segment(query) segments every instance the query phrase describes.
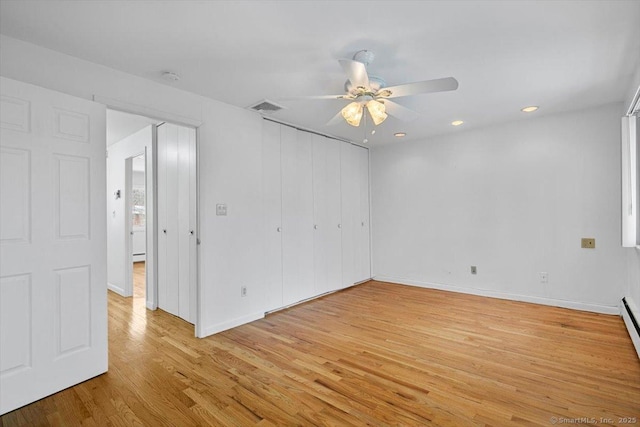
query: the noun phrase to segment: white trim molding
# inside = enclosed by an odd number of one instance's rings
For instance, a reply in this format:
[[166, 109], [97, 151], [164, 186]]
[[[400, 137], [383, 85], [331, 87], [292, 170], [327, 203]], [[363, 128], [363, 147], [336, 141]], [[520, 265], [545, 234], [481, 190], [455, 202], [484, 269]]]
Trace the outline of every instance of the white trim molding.
[[113, 284], [109, 282], [107, 282], [107, 288], [112, 291], [123, 297], [127, 297], [127, 295], [125, 295], [125, 291], [124, 289]]
[[203, 327], [201, 333], [197, 335], [198, 338], [202, 338], [245, 324], [249, 323], [253, 321], [261, 319], [265, 317], [265, 312], [260, 312], [258, 313], [254, 313], [227, 321], [212, 325]]
[[516, 301], [525, 302], [591, 312], [614, 315], [620, 315], [620, 306], [609, 306], [590, 303], [554, 299], [506, 293], [490, 290], [461, 287], [450, 285], [399, 278], [384, 276], [375, 276], [373, 280], [383, 282], [392, 283], [453, 292]]

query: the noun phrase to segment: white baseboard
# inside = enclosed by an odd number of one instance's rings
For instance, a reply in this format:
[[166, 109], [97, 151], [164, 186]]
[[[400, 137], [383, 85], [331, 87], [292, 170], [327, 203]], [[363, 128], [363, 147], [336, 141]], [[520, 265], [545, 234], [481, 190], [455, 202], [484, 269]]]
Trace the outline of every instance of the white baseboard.
[[[640, 336], [636, 330], [632, 320], [623, 304], [621, 308], [622, 317], [624, 321], [625, 325], [630, 336], [639, 358], [640, 358]], [[634, 302], [628, 297], [624, 297], [637, 322], [640, 321], [640, 312]]]
[[239, 326], [257, 320], [264, 318], [264, 312], [260, 312], [258, 313], [254, 313], [217, 324], [208, 326], [202, 328], [198, 337], [202, 338]]
[[157, 308], [154, 303], [153, 301], [147, 300], [146, 303], [146, 308], [150, 310], [156, 310]]
[[120, 287], [108, 282], [107, 284], [107, 288], [112, 291], [120, 295], [121, 296], [126, 297], [126, 295], [124, 289]]
[[413, 280], [383, 276], [375, 276], [372, 280], [420, 287], [481, 296], [546, 305], [605, 314], [620, 315], [620, 306], [609, 306], [587, 303], [530, 296], [506, 293], [490, 290], [471, 288]]

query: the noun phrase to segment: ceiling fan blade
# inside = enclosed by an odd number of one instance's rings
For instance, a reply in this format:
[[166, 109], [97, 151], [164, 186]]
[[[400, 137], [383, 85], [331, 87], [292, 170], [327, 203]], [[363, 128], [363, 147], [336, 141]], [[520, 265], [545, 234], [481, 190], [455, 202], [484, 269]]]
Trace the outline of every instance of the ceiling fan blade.
[[349, 80], [354, 87], [362, 86], [365, 87], [369, 87], [369, 80], [365, 65], [362, 63], [357, 61], [345, 59], [342, 59], [338, 61], [347, 75]]
[[335, 125], [343, 121], [345, 121], [340, 110], [335, 116], [326, 123], [327, 126], [330, 126]]
[[387, 99], [378, 100], [384, 103], [386, 113], [401, 120], [406, 122], [415, 120], [419, 117], [418, 113], [395, 102], [391, 101]]
[[[386, 87], [380, 90], [378, 96], [386, 98], [394, 98], [417, 94], [456, 90], [458, 87], [458, 81], [452, 77], [444, 78], [404, 84], [390, 87]], [[390, 93], [389, 95], [385, 96], [385, 93]]]

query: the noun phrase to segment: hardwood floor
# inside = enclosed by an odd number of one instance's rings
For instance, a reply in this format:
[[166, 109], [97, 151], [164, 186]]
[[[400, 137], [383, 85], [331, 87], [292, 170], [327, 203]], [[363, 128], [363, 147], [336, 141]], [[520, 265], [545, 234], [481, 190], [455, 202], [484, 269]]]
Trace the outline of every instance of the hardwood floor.
[[568, 424], [567, 419], [579, 418], [610, 419], [610, 424], [621, 424], [619, 417], [640, 417], [640, 363], [620, 317], [376, 282], [370, 282], [270, 315], [264, 319], [201, 340], [193, 337], [193, 326], [162, 311], [145, 311], [143, 298], [126, 299], [109, 292], [110, 372], [1, 417], [3, 426], [32, 425], [169, 425], [178, 426], [205, 425], [235, 426], [390, 425], [535, 425]]
[[145, 267], [146, 263], [144, 261], [140, 262], [133, 262], [133, 298], [143, 298], [146, 296], [146, 292], [145, 285], [146, 287]]

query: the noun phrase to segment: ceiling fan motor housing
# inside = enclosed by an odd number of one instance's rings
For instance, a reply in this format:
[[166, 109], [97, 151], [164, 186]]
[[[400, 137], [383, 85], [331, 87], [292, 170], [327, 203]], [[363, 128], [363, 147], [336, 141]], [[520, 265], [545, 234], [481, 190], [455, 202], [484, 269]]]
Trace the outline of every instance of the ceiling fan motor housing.
[[375, 59], [375, 55], [372, 51], [366, 50], [362, 50], [357, 52], [356, 52], [353, 57], [354, 60], [365, 64], [365, 66], [369, 65]]
[[[363, 92], [368, 93], [368, 92], [375, 93], [386, 86], [386, 81], [382, 78], [378, 76], [369, 75], [369, 87], [365, 88]], [[344, 88], [346, 92], [351, 94], [357, 97], [359, 91], [357, 87], [353, 87], [352, 83], [348, 80], [344, 83]]]

